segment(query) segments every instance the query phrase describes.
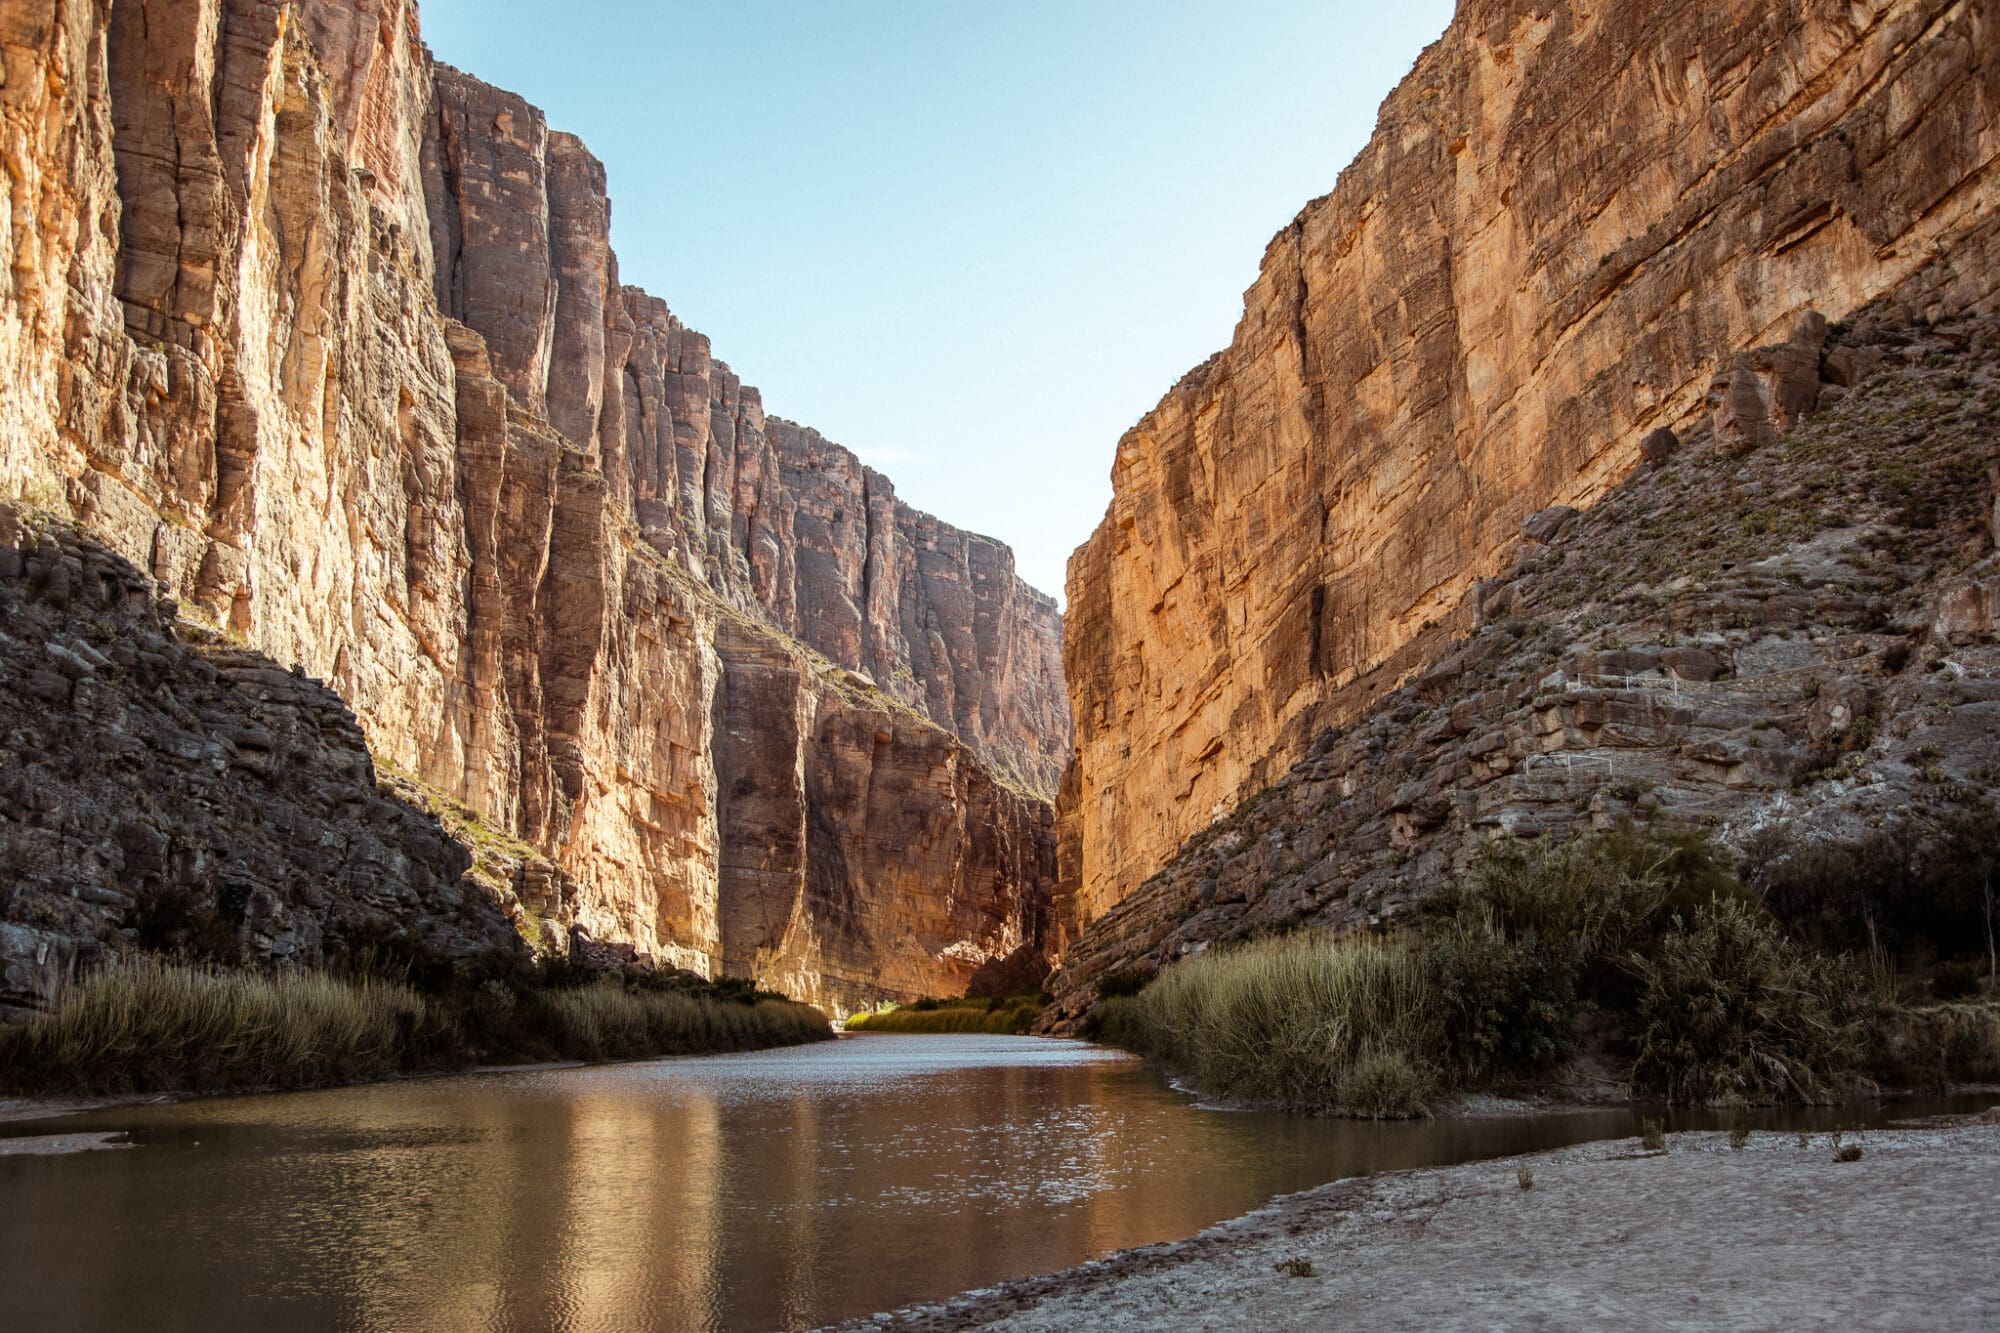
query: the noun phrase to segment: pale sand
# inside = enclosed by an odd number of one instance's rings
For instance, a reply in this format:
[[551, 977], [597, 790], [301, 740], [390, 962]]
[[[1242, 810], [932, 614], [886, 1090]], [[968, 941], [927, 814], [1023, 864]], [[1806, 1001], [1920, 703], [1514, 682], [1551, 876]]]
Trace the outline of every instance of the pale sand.
[[[848, 1328], [1057, 1330], [1519, 1328], [1578, 1329], [2000, 1329], [2000, 1124], [1973, 1124], [1868, 1132], [1861, 1161], [1836, 1164], [1832, 1137], [1759, 1133], [1739, 1152], [1720, 1134], [1673, 1135], [1665, 1153], [1643, 1154], [1633, 1139], [1516, 1158], [1347, 1181], [1290, 1197], [1187, 1241], [1130, 1251], [1072, 1270], [852, 1323]], [[1313, 1264], [1313, 1277], [1286, 1277], [1273, 1266], [1297, 1258]], [[1520, 1168], [1533, 1171], [1533, 1190], [1519, 1187]]]

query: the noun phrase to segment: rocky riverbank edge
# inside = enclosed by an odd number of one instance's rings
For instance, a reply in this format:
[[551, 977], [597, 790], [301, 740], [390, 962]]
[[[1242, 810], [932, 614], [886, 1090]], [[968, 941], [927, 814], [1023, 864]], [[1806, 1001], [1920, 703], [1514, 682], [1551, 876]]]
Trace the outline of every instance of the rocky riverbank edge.
[[842, 1324], [840, 1330], [1104, 1330], [1261, 1328], [1614, 1327], [1703, 1330], [1833, 1325], [1893, 1329], [1970, 1329], [2000, 1326], [2000, 1234], [1988, 1225], [2000, 1174], [2000, 1107], [1979, 1116], [1840, 1135], [1757, 1132], [1736, 1147], [1728, 1133], [1675, 1133], [1651, 1153], [1628, 1138], [1498, 1160], [1352, 1179], [1290, 1196], [1183, 1241], [1128, 1250], [1076, 1268]]

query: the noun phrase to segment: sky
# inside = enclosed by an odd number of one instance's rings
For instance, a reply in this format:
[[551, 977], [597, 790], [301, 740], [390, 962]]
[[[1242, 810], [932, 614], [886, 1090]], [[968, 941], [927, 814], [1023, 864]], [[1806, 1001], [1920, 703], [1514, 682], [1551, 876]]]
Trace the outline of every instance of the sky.
[[421, 0], [424, 35], [439, 58], [542, 106], [552, 127], [578, 134], [606, 165], [621, 278], [660, 297], [762, 396], [767, 411], [818, 429], [891, 477], [904, 501], [1012, 545], [1023, 577], [1060, 598], [1068, 556], [1104, 515], [1116, 442], [1185, 372], [1228, 344], [1267, 242], [1311, 199], [1328, 191], [1371, 134], [1379, 103], [1450, 20], [1453, 0], [708, 0], [700, 4], [627, 0]]

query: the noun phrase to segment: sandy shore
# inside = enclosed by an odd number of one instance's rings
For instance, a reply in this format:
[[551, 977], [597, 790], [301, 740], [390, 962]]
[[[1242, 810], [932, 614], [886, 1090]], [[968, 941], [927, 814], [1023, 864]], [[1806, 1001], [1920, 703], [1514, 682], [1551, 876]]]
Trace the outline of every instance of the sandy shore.
[[[1316, 1329], [1356, 1328], [1983, 1329], [2000, 1328], [2000, 1123], [1867, 1132], [1860, 1161], [1836, 1163], [1832, 1137], [1759, 1133], [1736, 1151], [1722, 1134], [1674, 1134], [1665, 1153], [1644, 1153], [1633, 1139], [1517, 1158], [1348, 1181], [1292, 1196], [1187, 1241], [1129, 1251], [1077, 1269], [851, 1323], [849, 1329], [949, 1330]], [[1311, 1266], [1310, 1277], [1279, 1271], [1298, 1260]], [[1519, 1171], [1532, 1171], [1533, 1189], [1522, 1190]]]

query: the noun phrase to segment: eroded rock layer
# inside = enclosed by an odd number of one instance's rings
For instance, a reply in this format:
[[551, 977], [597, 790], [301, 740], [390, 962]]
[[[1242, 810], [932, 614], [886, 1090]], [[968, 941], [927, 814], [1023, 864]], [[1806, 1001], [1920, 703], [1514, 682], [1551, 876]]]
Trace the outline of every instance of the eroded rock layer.
[[1077, 724], [1076, 767], [1063, 793], [1065, 920], [1087, 923], [1133, 891], [1186, 841], [1286, 771], [1320, 727], [1349, 721], [1471, 625], [1470, 592], [1510, 560], [1522, 520], [1553, 505], [1587, 506], [1632, 469], [1649, 432], [1707, 413], [1709, 394], [1750, 403], [1784, 366], [1726, 366], [1734, 350], [1779, 343], [1806, 307], [1840, 318], [1893, 289], [1932, 315], [1984, 308], [2000, 281], [1994, 162], [2000, 133], [2000, 7], [1989, 0], [1658, 4], [1645, 0], [1463, 0], [1448, 31], [1384, 105], [1377, 134], [1331, 195], [1313, 202], [1270, 245], [1231, 347], [1191, 373], [1119, 444], [1110, 512], [1071, 564], [1065, 657]]
[[1009, 551], [900, 505], [887, 481], [814, 433], [779, 421], [657, 300], [618, 282], [602, 166], [526, 103], [431, 62], [407, 0], [21, 0], [0, 10], [0, 259], [0, 493], [76, 519], [177, 598], [179, 612], [328, 683], [354, 708], [378, 757], [548, 856], [568, 880], [549, 912], [586, 932], [701, 971], [739, 970], [835, 1005], [962, 989], [981, 968], [1040, 953], [1054, 859], [1047, 792], [1069, 743], [1054, 604], [1015, 578]]

